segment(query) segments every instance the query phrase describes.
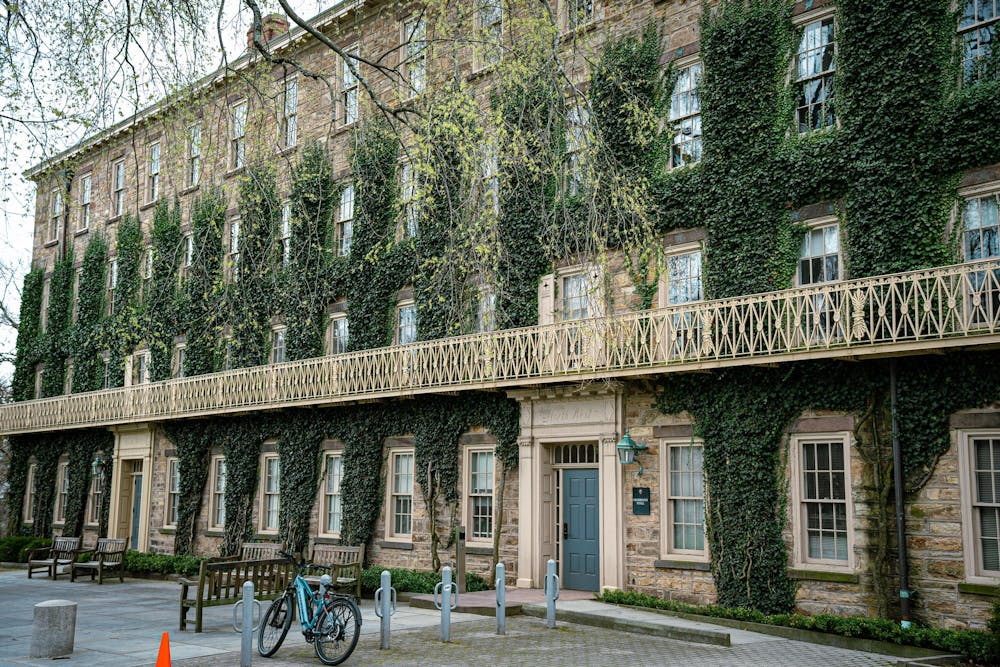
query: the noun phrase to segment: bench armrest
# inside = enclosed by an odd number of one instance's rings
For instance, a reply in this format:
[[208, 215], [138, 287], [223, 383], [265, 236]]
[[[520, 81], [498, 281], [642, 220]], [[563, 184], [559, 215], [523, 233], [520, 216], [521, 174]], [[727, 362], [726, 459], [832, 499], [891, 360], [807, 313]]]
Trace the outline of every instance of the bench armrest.
[[31, 560], [35, 559], [36, 555], [46, 553], [51, 555], [52, 550], [52, 546], [47, 546], [43, 547], [37, 547], [30, 549], [27, 556], [27, 560]]

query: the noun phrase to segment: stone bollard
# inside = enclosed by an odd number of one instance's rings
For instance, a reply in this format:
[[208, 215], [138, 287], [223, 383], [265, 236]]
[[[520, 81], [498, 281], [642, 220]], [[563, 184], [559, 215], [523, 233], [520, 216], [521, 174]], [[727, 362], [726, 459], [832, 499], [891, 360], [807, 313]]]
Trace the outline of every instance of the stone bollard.
[[74, 646], [77, 603], [69, 600], [49, 600], [34, 605], [32, 636], [30, 652], [30, 658], [54, 658], [72, 655]]

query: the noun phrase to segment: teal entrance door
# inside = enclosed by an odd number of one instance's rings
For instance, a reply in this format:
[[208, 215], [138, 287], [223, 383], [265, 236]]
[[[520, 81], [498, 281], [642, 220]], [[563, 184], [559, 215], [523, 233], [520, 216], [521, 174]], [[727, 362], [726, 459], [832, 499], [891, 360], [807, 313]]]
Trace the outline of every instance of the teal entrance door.
[[142, 474], [133, 474], [133, 499], [130, 548], [138, 549], [138, 543], [141, 513], [141, 506]]
[[598, 497], [598, 471], [594, 469], [565, 469], [563, 473], [563, 527], [561, 575], [563, 587], [568, 589], [597, 591], [599, 587], [599, 524]]

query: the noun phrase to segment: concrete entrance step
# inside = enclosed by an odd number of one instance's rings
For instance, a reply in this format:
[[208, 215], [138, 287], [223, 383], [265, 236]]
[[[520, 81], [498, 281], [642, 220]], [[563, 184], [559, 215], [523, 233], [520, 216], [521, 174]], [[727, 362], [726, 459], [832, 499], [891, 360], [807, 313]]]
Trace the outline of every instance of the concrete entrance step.
[[[496, 590], [491, 590], [475, 592], [463, 593], [458, 596], [458, 605], [454, 611], [489, 616], [494, 616], [496, 611]], [[521, 614], [523, 605], [534, 603], [541, 604], [544, 611], [545, 597], [543, 589], [507, 588], [506, 593], [507, 616], [511, 616]], [[434, 596], [429, 594], [415, 594], [410, 597], [409, 602], [411, 607], [430, 609], [434, 608]], [[594, 593], [585, 591], [562, 590], [560, 601], [593, 600]]]
[[[592, 600], [566, 600], [564, 591], [557, 603], [556, 620], [621, 631], [654, 636], [689, 642], [727, 647], [731, 646], [731, 631], [710, 624], [612, 605]], [[546, 614], [546, 605], [542, 603], [522, 603], [521, 613], [530, 616], [544, 618]]]

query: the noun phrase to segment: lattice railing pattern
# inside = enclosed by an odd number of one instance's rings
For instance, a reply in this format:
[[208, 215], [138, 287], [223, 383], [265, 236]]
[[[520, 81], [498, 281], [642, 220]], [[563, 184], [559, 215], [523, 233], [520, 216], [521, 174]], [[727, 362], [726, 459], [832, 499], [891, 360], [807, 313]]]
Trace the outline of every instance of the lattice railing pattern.
[[464, 336], [191, 377], [130, 387], [17, 403], [0, 407], [0, 433], [13, 433], [129, 423], [301, 405], [320, 405], [404, 395], [658, 373], [816, 357], [856, 356], [928, 349], [948, 345], [982, 345], [1000, 342], [1000, 261], [987, 261], [684, 305], [601, 318]]

